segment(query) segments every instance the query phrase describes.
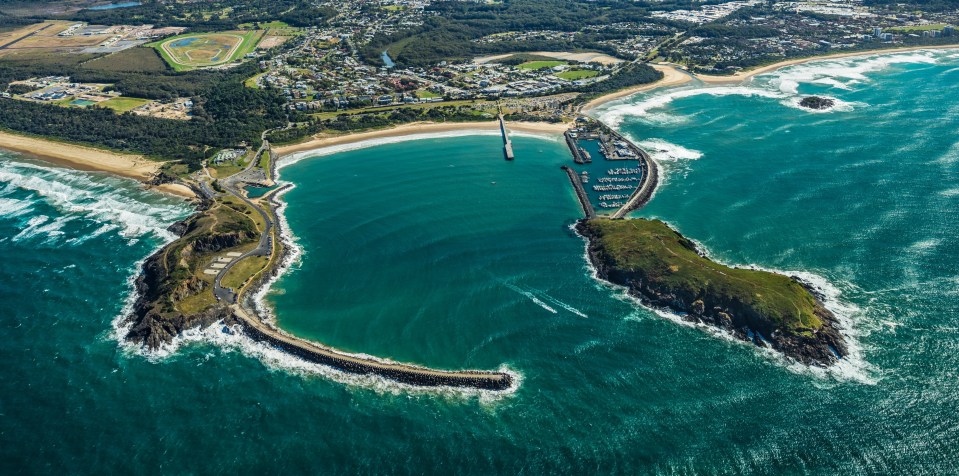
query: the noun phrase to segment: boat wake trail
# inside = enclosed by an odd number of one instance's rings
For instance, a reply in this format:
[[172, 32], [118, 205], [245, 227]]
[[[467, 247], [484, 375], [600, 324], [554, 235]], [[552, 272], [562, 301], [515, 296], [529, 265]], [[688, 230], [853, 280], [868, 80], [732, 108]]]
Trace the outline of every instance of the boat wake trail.
[[559, 307], [579, 317], [588, 318], [588, 315], [576, 308], [560, 300], [553, 297], [545, 292], [534, 289], [525, 290], [519, 287], [509, 283], [503, 282], [504, 286], [526, 297], [534, 303], [553, 314], [558, 314], [558, 311], [553, 306]]
[[532, 293], [532, 292], [524, 290], [514, 285], [507, 283], [503, 283], [506, 287], [526, 297], [539, 306], [544, 309], [554, 314], [558, 314], [558, 311], [541, 300]]

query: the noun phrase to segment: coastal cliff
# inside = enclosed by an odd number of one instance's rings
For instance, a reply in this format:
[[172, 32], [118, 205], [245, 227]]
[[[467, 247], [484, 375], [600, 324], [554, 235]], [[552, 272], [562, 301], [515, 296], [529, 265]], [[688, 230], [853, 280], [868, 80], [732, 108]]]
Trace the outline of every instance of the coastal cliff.
[[127, 321], [132, 324], [126, 336], [129, 340], [154, 350], [170, 342], [184, 330], [207, 326], [221, 320], [228, 323], [234, 323], [235, 319], [227, 306], [210, 299], [208, 305], [198, 309], [182, 310], [182, 303], [194, 297], [211, 293], [211, 284], [198, 277], [186, 266], [191, 257], [201, 253], [213, 253], [236, 246], [251, 239], [248, 233], [231, 232], [215, 233], [204, 229], [204, 220], [210, 209], [206, 207], [196, 214], [171, 226], [170, 230], [182, 236], [153, 254], [144, 262], [142, 271], [135, 283], [137, 297]]
[[823, 304], [820, 298], [796, 278], [766, 271], [727, 267], [706, 258], [693, 243], [661, 221], [640, 219], [624, 220], [595, 219], [578, 221], [576, 229], [588, 242], [588, 256], [601, 279], [627, 287], [630, 294], [649, 306], [666, 308], [681, 315], [686, 319], [712, 325], [726, 330], [738, 338], [762, 347], [770, 347], [807, 365], [829, 366], [847, 354], [846, 344], [838, 329], [837, 319]]

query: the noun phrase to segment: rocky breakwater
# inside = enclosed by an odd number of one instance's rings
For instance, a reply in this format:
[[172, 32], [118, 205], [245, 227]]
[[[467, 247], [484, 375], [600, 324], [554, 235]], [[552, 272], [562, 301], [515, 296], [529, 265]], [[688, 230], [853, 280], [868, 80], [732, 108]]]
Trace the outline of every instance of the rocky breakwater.
[[693, 243], [661, 221], [640, 219], [626, 220], [597, 219], [580, 221], [576, 226], [577, 231], [588, 240], [588, 256], [601, 279], [627, 287], [630, 294], [650, 306], [669, 309], [689, 320], [709, 324], [726, 330], [736, 337], [762, 347], [769, 347], [807, 365], [829, 366], [848, 354], [846, 344], [838, 329], [838, 321], [811, 289], [796, 278], [766, 271], [731, 267], [714, 262], [703, 255]]

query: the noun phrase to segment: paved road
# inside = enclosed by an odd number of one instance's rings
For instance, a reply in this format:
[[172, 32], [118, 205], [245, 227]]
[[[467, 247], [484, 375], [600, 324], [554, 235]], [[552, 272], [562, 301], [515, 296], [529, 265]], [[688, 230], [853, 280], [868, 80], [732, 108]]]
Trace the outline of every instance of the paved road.
[[17, 43], [33, 36], [45, 30], [54, 26], [54, 24], [49, 24], [28, 34], [2, 45], [0, 45], [0, 49], [5, 49]]
[[269, 142], [265, 141], [248, 166], [244, 170], [224, 179], [220, 183], [226, 193], [240, 199], [259, 213], [264, 220], [265, 228], [261, 233], [259, 242], [256, 247], [230, 262], [218, 273], [214, 281], [214, 294], [220, 302], [235, 303], [237, 299], [237, 294], [233, 289], [222, 286], [221, 281], [228, 271], [237, 263], [250, 256], [271, 256], [273, 251], [273, 242], [272, 232], [274, 224], [270, 214], [265, 210], [248, 199], [236, 189], [237, 177], [255, 167], [263, 153], [271, 153]]

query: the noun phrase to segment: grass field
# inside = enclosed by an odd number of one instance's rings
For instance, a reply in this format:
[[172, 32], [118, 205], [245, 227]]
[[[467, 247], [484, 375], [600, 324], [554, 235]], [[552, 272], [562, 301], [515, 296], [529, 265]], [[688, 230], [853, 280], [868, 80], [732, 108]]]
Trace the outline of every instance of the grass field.
[[930, 24], [928, 25], [920, 25], [897, 27], [893, 27], [886, 29], [890, 31], [901, 32], [917, 32], [935, 30], [942, 30], [947, 24]]
[[426, 98], [430, 99], [435, 98], [439, 98], [443, 96], [441, 95], [431, 91], [425, 90], [419, 90], [415, 92], [415, 94], [418, 98]]
[[243, 259], [233, 266], [224, 276], [222, 280], [222, 285], [229, 288], [238, 289], [251, 277], [266, 267], [269, 262], [269, 258], [261, 256], [252, 256]]
[[171, 67], [178, 71], [182, 71], [220, 65], [232, 62], [253, 51], [264, 34], [264, 30], [254, 30], [250, 31], [235, 31], [181, 35], [147, 45], [154, 47]]
[[544, 61], [529, 61], [521, 64], [516, 67], [524, 70], [537, 70], [547, 68], [552, 68], [556, 66], [568, 64], [563, 61]]
[[742, 268], [731, 268], [699, 255], [694, 244], [659, 220], [634, 219], [624, 220], [595, 219], [587, 222], [586, 226], [597, 238], [600, 250], [618, 272], [622, 272], [661, 291], [681, 296], [706, 296], [714, 302], [737, 303], [752, 310], [783, 329], [802, 334], [818, 329], [824, 324], [816, 313], [816, 300], [810, 292], [788, 276], [765, 271]]
[[600, 73], [593, 70], [568, 70], [555, 74], [557, 77], [573, 81], [576, 80], [594, 77]]
[[100, 103], [98, 105], [112, 109], [118, 113], [123, 113], [131, 110], [135, 108], [151, 102], [150, 100], [138, 98], [126, 97], [116, 97]]
[[258, 89], [257, 80], [261, 77], [265, 75], [267, 73], [261, 73], [251, 77], [244, 81], [244, 85], [249, 88]]

